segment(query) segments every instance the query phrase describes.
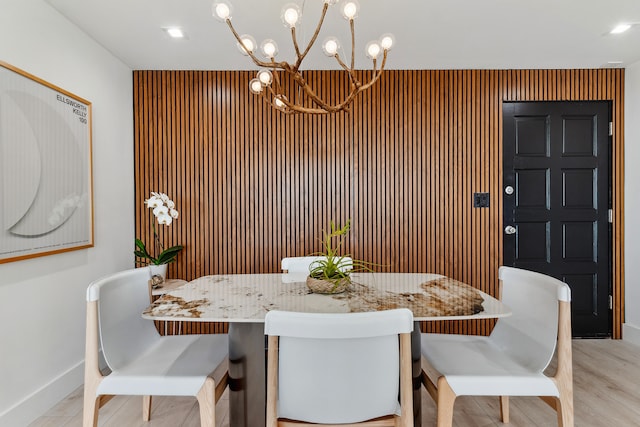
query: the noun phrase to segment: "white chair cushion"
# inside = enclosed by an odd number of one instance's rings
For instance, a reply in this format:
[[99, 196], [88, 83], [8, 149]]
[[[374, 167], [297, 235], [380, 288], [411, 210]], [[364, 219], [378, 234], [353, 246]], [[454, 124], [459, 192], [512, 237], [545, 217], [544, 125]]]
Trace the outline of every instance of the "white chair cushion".
[[[315, 267], [314, 263], [327, 258], [324, 256], [307, 256], [303, 257], [289, 257], [281, 259], [281, 269], [290, 273], [304, 273], [308, 275], [311, 269]], [[351, 270], [353, 266], [352, 258], [348, 257], [343, 257], [341, 264], [341, 270], [344, 271]]]
[[414, 326], [412, 313], [407, 308], [377, 312], [332, 314], [270, 311], [265, 318], [265, 334], [280, 336], [279, 343], [278, 397], [277, 408], [278, 417], [323, 424], [353, 423], [393, 414], [399, 415], [399, 333], [411, 333]]
[[283, 258], [281, 261], [281, 267], [283, 271], [287, 271], [290, 273], [304, 273], [308, 274], [310, 270], [310, 265], [316, 261], [325, 258], [321, 256], [307, 256], [305, 257], [295, 257]]
[[98, 388], [98, 394], [105, 395], [113, 394], [128, 395], [150, 395], [193, 396], [197, 394], [205, 380], [227, 356], [228, 335], [189, 335], [164, 337], [160, 339], [144, 353], [124, 366], [114, 371], [103, 379]]
[[503, 283], [502, 300], [514, 313], [510, 316], [499, 319], [491, 334], [491, 339], [496, 347], [502, 348], [509, 356], [520, 364], [534, 370], [543, 371], [552, 359], [557, 342], [558, 320], [558, 297], [569, 292], [566, 284], [552, 277], [526, 270], [502, 266], [499, 270], [499, 276]]
[[[517, 396], [558, 396], [559, 392], [552, 380], [539, 371], [526, 368], [512, 358], [502, 349], [497, 347], [489, 337], [460, 335], [438, 334], [421, 334], [421, 344], [422, 354], [440, 375], [445, 375], [449, 384], [456, 395]], [[435, 383], [438, 378], [430, 378]]]
[[[280, 337], [278, 416], [308, 422], [327, 424], [342, 423], [352, 423], [392, 414], [400, 415], [400, 406], [398, 402], [399, 384], [399, 369], [398, 336], [352, 339], [309, 339]], [[326, 357], [319, 358], [318, 354]]]
[[291, 337], [325, 339], [345, 339], [396, 335], [400, 333], [412, 333], [414, 325], [412, 312], [407, 309], [396, 309], [373, 312], [351, 313], [317, 313], [270, 311], [265, 319], [265, 334]]
[[293, 273], [284, 273], [281, 275], [281, 279], [282, 283], [306, 283], [307, 278], [310, 274], [307, 272], [295, 272]]
[[115, 372], [138, 358], [150, 348], [156, 346], [161, 338], [157, 331], [153, 322], [142, 318], [141, 313], [149, 304], [149, 294], [148, 281], [150, 277], [150, 269], [146, 267], [119, 272], [102, 278], [93, 282], [87, 290], [87, 301], [98, 301], [100, 338], [104, 357], [110, 369]]

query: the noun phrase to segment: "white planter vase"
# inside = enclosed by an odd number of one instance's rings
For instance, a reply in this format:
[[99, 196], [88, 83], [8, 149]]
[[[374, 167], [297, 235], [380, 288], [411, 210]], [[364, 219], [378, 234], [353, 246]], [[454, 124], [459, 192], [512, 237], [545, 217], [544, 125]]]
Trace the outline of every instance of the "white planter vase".
[[161, 265], [150, 264], [149, 266], [150, 270], [150, 274], [152, 278], [155, 274], [161, 276], [163, 280], [166, 280], [167, 271], [168, 267], [168, 264], [159, 264]]

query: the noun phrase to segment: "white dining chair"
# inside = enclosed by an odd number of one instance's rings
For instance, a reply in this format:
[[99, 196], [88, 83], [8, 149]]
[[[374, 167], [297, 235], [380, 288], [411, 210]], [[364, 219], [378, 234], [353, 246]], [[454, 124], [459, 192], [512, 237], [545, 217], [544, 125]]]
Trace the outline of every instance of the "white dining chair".
[[[499, 319], [490, 336], [474, 336], [435, 334], [421, 334], [422, 364], [422, 381], [429, 393], [437, 403], [437, 427], [452, 427], [453, 411], [455, 398], [462, 395], [485, 396], [500, 396], [501, 417], [504, 424], [509, 422], [509, 406], [508, 396], [539, 396], [557, 411], [558, 426], [573, 427], [573, 404], [570, 293], [568, 285], [560, 280], [538, 273], [510, 267], [500, 267], [499, 272], [502, 300], [512, 311], [512, 316]], [[547, 376], [544, 372], [553, 356], [557, 343], [557, 369], [554, 376]]]
[[[302, 257], [286, 257], [281, 260], [281, 268], [284, 273], [304, 273], [308, 274], [313, 267], [313, 264], [318, 261], [327, 258], [323, 256], [306, 256]], [[343, 271], [350, 270], [353, 268], [353, 261], [351, 257], [343, 257], [341, 262]]]
[[[199, 402], [201, 425], [213, 427], [215, 423], [215, 404], [227, 386], [228, 372], [228, 335], [202, 335], [160, 336], [152, 321], [141, 318], [143, 310], [149, 305], [149, 284], [150, 273], [148, 268], [140, 268], [117, 273], [95, 281], [89, 285], [86, 295], [87, 305], [84, 400], [83, 427], [97, 426], [99, 408], [114, 395], [143, 395], [143, 420], [149, 421], [152, 395], [183, 396], [195, 396]], [[109, 373], [104, 376], [99, 367], [99, 346], [101, 346]]]
[[332, 314], [271, 311], [265, 317], [265, 333], [268, 337], [267, 386], [267, 427], [284, 427], [302, 424], [331, 425], [360, 423], [373, 426], [413, 426], [411, 355], [411, 332], [413, 328], [413, 315], [407, 308], [377, 312]]

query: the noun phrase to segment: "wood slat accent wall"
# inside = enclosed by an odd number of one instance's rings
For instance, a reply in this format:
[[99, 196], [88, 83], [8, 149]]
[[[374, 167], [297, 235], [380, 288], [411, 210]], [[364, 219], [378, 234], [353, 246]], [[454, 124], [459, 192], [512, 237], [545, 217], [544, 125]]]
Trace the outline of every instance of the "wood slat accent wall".
[[[182, 217], [160, 233], [166, 244], [184, 244], [186, 248], [169, 270], [171, 276], [190, 280], [204, 274], [278, 272], [281, 257], [306, 255], [320, 249], [318, 238], [331, 219], [342, 222], [351, 217], [353, 226], [346, 249], [358, 258], [385, 265], [379, 270], [439, 273], [466, 282], [490, 294], [497, 294], [497, 270], [502, 260], [502, 102], [522, 100], [611, 100], [614, 126], [612, 166], [614, 222], [613, 253], [614, 337], [620, 338], [623, 318], [623, 117], [624, 69], [590, 70], [452, 70], [386, 71], [377, 85], [357, 99], [350, 114], [323, 116], [286, 116], [273, 110], [247, 90], [252, 71], [134, 71], [136, 235], [151, 243], [151, 215], [142, 202], [153, 191], [167, 192], [175, 201]], [[345, 94], [347, 82], [342, 71], [309, 71], [306, 78], [323, 83], [318, 90], [327, 96]], [[428, 326], [434, 331], [488, 333], [492, 322], [445, 322]], [[490, 192], [491, 208], [472, 209], [473, 192]], [[200, 332], [220, 330], [220, 326], [186, 325], [184, 329]]]

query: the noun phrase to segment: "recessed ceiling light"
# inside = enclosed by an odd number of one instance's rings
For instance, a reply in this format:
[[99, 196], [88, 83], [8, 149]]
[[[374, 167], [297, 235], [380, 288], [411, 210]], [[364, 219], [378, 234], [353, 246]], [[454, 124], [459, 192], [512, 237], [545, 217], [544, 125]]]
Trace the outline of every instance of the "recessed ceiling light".
[[184, 38], [185, 36], [184, 32], [183, 31], [180, 27], [169, 27], [167, 28], [163, 28], [164, 32], [165, 30], [169, 36], [173, 38]]
[[623, 68], [623, 61], [609, 61], [600, 68]]
[[619, 34], [624, 32], [631, 28], [631, 24], [620, 24], [610, 31], [611, 34]]

